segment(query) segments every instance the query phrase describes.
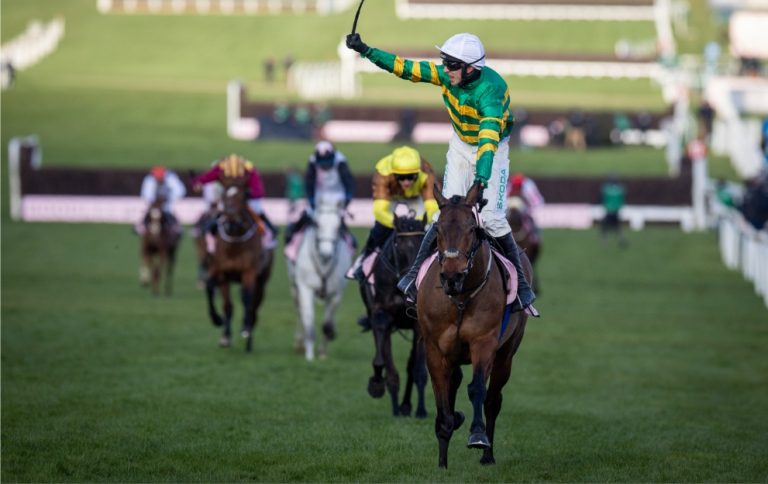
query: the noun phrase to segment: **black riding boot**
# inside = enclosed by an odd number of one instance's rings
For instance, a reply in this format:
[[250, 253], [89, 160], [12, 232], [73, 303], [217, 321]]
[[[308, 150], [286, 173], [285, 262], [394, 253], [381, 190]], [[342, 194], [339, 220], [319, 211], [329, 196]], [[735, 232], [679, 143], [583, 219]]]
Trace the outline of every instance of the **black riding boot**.
[[298, 232], [311, 220], [309, 216], [305, 210], [297, 221], [292, 224], [288, 225], [285, 232], [285, 238], [284, 242], [287, 246], [291, 241], [294, 235]]
[[518, 285], [518, 297], [512, 305], [512, 312], [520, 311], [531, 305], [535, 301], [535, 296], [528, 282], [524, 277], [519, 254], [519, 248], [511, 232], [503, 236], [494, 239], [503, 250], [504, 254], [514, 265], [517, 273]]
[[397, 284], [397, 288], [409, 298], [414, 301], [416, 300], [416, 292], [415, 281], [418, 275], [419, 270], [422, 264], [432, 252], [433, 244], [437, 235], [437, 230], [433, 224], [425, 234], [415, 260], [405, 276], [403, 276]]

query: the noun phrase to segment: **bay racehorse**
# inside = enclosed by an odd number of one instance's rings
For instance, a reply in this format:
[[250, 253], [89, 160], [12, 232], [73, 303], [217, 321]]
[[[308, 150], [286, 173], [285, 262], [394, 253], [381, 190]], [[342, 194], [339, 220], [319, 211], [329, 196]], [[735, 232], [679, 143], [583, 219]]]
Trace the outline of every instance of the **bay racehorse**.
[[[464, 414], [455, 410], [456, 395], [462, 380], [461, 365], [472, 364], [472, 378], [467, 389], [473, 410], [467, 447], [483, 449], [481, 464], [495, 464], [493, 444], [496, 420], [501, 408], [502, 389], [509, 379], [513, 357], [522, 341], [527, 315], [521, 311], [509, 315], [504, 272], [492, 253], [490, 238], [480, 226], [478, 208], [482, 195], [481, 185], [475, 183], [464, 197], [457, 195], [447, 199], [436, 189], [435, 196], [441, 211], [437, 223], [437, 254], [420, 282], [417, 301], [419, 328], [424, 339], [428, 369], [434, 392], [437, 410], [435, 431], [439, 446], [439, 467], [447, 467], [449, 443], [453, 433], [463, 424]], [[521, 254], [526, 278], [531, 279], [530, 262]], [[514, 289], [517, 278], [513, 276], [509, 282]]]
[[320, 357], [326, 357], [328, 342], [336, 337], [335, 312], [341, 301], [346, 284], [345, 273], [352, 263], [352, 251], [343, 234], [345, 209], [342, 201], [319, 199], [310, 224], [304, 230], [295, 261], [287, 259], [287, 266], [292, 295], [298, 309], [299, 318], [295, 339], [295, 345], [297, 349], [303, 348], [306, 360], [311, 361], [315, 359], [315, 299], [319, 299], [324, 306], [322, 324], [323, 339], [318, 347]]
[[[395, 216], [393, 232], [383, 245], [366, 279], [362, 284], [362, 293], [374, 339], [375, 352], [372, 364], [374, 372], [368, 383], [368, 393], [375, 398], [381, 398], [387, 389], [391, 399], [393, 416], [410, 416], [412, 409], [411, 399], [414, 383], [417, 389], [417, 406], [415, 414], [416, 418], [425, 418], [427, 414], [424, 399], [424, 391], [427, 381], [427, 373], [423, 342], [419, 335], [414, 311], [407, 305], [403, 295], [396, 287], [398, 281], [408, 270], [415, 258], [425, 233], [426, 220], [416, 218], [412, 212], [410, 216]], [[400, 383], [399, 374], [395, 365], [392, 347], [392, 336], [395, 331], [403, 331], [411, 333], [411, 347], [407, 362], [407, 378], [402, 403], [398, 402]]]
[[[244, 314], [241, 334], [246, 340], [246, 351], [252, 351], [252, 335], [257, 323], [257, 311], [262, 302], [266, 285], [270, 276], [273, 262], [273, 253], [262, 246], [263, 222], [249, 210], [247, 203], [247, 188], [244, 182], [238, 179], [223, 180], [222, 212], [215, 221], [215, 248], [209, 262], [206, 292], [209, 314], [214, 326], [223, 326], [223, 332], [219, 344], [223, 347], [231, 347], [231, 321], [233, 313], [233, 306], [230, 296], [230, 283], [239, 283]], [[223, 301], [224, 316], [220, 315], [216, 309], [214, 297], [217, 288]]]
[[140, 277], [143, 285], [151, 285], [152, 294], [156, 296], [160, 294], [161, 280], [164, 276], [164, 295], [171, 295], [173, 287], [173, 276], [176, 254], [180, 236], [175, 226], [164, 211], [164, 206], [167, 198], [159, 191], [144, 217], [141, 241], [141, 258]]
[[540, 284], [536, 272], [536, 264], [541, 252], [541, 235], [540, 230], [533, 216], [527, 208], [523, 199], [519, 197], [512, 197], [509, 201], [506, 216], [508, 222], [512, 230], [514, 238], [521, 250], [523, 250], [530, 262], [534, 272], [533, 274], [534, 284], [533, 289], [535, 293], [540, 293]]

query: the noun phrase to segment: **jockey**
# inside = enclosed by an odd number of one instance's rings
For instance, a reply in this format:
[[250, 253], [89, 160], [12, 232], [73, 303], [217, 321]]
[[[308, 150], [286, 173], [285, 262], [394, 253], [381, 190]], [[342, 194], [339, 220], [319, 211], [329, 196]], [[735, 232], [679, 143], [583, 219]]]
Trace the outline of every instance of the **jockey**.
[[[511, 310], [519, 311], [531, 305], [536, 297], [523, 274], [518, 248], [506, 218], [506, 182], [509, 171], [509, 135], [514, 121], [510, 106], [509, 90], [505, 81], [497, 72], [485, 65], [485, 52], [483, 44], [477, 36], [461, 32], [449, 38], [439, 49], [442, 60], [442, 69], [432, 62], [408, 60], [387, 52], [367, 46], [361, 39], [359, 34], [349, 34], [346, 38], [347, 47], [359, 53], [380, 68], [406, 80], [429, 83], [439, 86], [454, 129], [446, 157], [447, 161], [444, 178], [443, 195], [449, 197], [456, 195], [464, 196], [475, 182], [481, 183], [490, 202], [480, 213], [485, 230], [494, 238], [506, 257], [515, 265], [518, 281], [518, 296]], [[416, 260], [406, 276], [398, 284], [398, 288], [415, 300], [415, 281], [420, 265], [432, 251], [437, 229], [433, 225], [425, 236]]]
[[[163, 205], [163, 215], [177, 234], [181, 234], [181, 227], [177, 219], [173, 213], [173, 203], [183, 198], [186, 194], [186, 190], [185, 186], [176, 173], [160, 165], [152, 167], [152, 168], [142, 181], [140, 196], [148, 205], [153, 204], [158, 196], [162, 196], [165, 201]], [[144, 229], [143, 224], [137, 224], [136, 229], [139, 234]], [[148, 214], [144, 217], [143, 221], [146, 222]]]
[[288, 245], [295, 234], [304, 228], [311, 219], [311, 213], [315, 210], [317, 199], [343, 201], [345, 207], [349, 204], [354, 193], [355, 185], [354, 178], [349, 169], [347, 159], [343, 153], [335, 149], [332, 143], [322, 140], [315, 145], [313, 154], [309, 157], [308, 164], [304, 179], [305, 191], [309, 207], [303, 212], [300, 218], [286, 229], [285, 244]]
[[396, 148], [393, 152], [376, 163], [372, 181], [373, 207], [375, 222], [362, 253], [357, 259], [353, 267], [349, 272], [362, 283], [365, 277], [362, 268], [362, 261], [383, 245], [393, 231], [394, 225], [394, 209], [401, 202], [417, 213], [425, 213], [429, 222], [439, 209], [433, 193], [435, 178], [431, 165], [419, 155], [418, 151], [410, 147], [404, 146]]
[[545, 201], [535, 182], [530, 178], [519, 172], [511, 176], [507, 194], [508, 198], [519, 197], [524, 203], [524, 211], [530, 213], [538, 207], [543, 206]]
[[239, 178], [244, 179], [249, 190], [248, 197], [248, 206], [255, 221], [262, 219], [274, 236], [278, 233], [266, 215], [263, 208], [261, 201], [264, 195], [264, 189], [262, 180], [260, 174], [251, 162], [236, 154], [232, 154], [217, 162], [206, 172], [195, 177], [192, 182], [194, 188], [198, 192], [203, 185], [214, 182], [220, 182], [227, 178]]

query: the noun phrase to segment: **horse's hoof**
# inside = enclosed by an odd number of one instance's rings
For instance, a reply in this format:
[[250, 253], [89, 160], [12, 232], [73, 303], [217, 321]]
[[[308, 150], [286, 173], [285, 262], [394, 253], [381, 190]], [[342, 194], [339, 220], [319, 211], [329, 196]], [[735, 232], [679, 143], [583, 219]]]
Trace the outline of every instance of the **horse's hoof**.
[[489, 456], [484, 454], [481, 458], [480, 461], [481, 465], [495, 465], [496, 462], [494, 457], [493, 456]]
[[412, 406], [409, 404], [404, 403], [400, 405], [399, 410], [399, 415], [409, 417], [411, 414], [412, 410]]
[[251, 332], [247, 330], [243, 330], [240, 332], [240, 336], [243, 338], [247, 338], [250, 337], [251, 333]]
[[467, 446], [469, 448], [485, 449], [490, 448], [490, 443], [487, 436], [484, 432], [471, 433], [468, 439]]
[[415, 414], [415, 418], [419, 419], [423, 419], [427, 418], [428, 414], [426, 410], [424, 409], [417, 409], [416, 413]]
[[219, 341], [219, 347], [224, 348], [228, 348], [231, 346], [231, 342], [230, 338], [226, 337], [222, 337]]
[[457, 430], [461, 427], [465, 420], [465, 416], [464, 416], [463, 412], [457, 411], [455, 412], [454, 413], [454, 424], [453, 431]]
[[212, 318], [212, 324], [216, 327], [220, 327], [223, 325], [223, 321], [220, 317], [216, 316]]
[[368, 385], [368, 392], [371, 397], [376, 398], [380, 398], [384, 396], [385, 390], [385, 384], [383, 380], [376, 380], [375, 377], [370, 377]]
[[293, 351], [298, 354], [303, 354], [305, 353], [305, 349], [303, 343], [297, 342], [295, 342], [293, 347]]
[[326, 338], [330, 341], [334, 340], [336, 336], [336, 332], [334, 327], [332, 323], [325, 323], [322, 327], [323, 334], [324, 334]]

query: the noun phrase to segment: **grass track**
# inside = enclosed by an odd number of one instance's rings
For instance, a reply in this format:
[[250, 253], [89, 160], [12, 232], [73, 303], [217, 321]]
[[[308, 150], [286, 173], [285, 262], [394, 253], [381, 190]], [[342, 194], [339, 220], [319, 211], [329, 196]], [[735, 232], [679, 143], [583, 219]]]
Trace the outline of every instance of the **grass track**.
[[[2, 223], [2, 439], [2, 481], [133, 482], [325, 481], [392, 482], [620, 481], [625, 482], [760, 482], [768, 480], [768, 363], [765, 358], [768, 329], [766, 312], [746, 281], [720, 264], [714, 234], [685, 235], [674, 229], [651, 228], [630, 235], [629, 251], [599, 244], [595, 231], [547, 231], [541, 269], [543, 291], [539, 307], [546, 317], [531, 322], [507, 388], [496, 441], [498, 466], [482, 469], [477, 452], [465, 449], [466, 427], [453, 436], [448, 472], [437, 471], [431, 396], [428, 421], [392, 420], [386, 400], [373, 401], [364, 393], [372, 354], [371, 336], [358, 333], [354, 322], [361, 308], [355, 288], [349, 287], [339, 318], [339, 335], [328, 360], [309, 365], [290, 351], [295, 315], [287, 296], [285, 272], [280, 256], [256, 333], [254, 354], [216, 348], [217, 332], [205, 318], [203, 295], [193, 287], [192, 245], [183, 240], [175, 297], [152, 299], [136, 283], [137, 242], [125, 226], [97, 225], [22, 224]], [[460, 409], [470, 411], [465, 388], [457, 398]], [[401, 356], [407, 346], [400, 340], [397, 350]]]

